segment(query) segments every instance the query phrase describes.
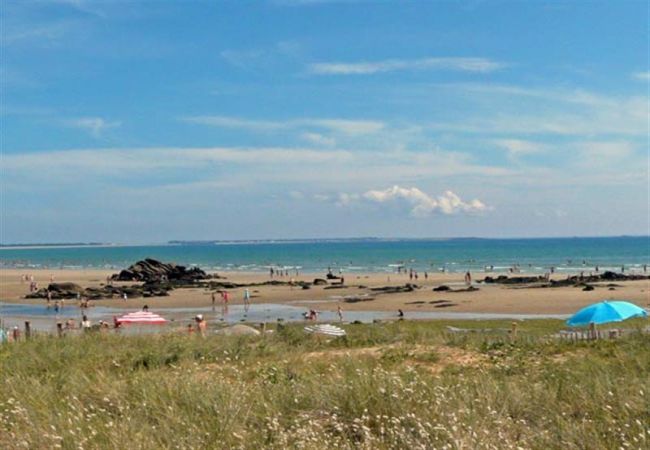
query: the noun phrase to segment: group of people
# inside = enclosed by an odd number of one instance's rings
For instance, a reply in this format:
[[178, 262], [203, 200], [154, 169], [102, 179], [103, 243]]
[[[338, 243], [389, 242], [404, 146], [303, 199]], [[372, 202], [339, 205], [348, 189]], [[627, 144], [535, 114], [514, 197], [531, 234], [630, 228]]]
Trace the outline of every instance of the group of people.
[[[211, 301], [213, 308], [216, 306], [216, 294], [219, 293], [221, 297], [222, 306], [226, 307], [229, 303], [230, 299], [230, 293], [226, 290], [219, 290], [211, 293]], [[244, 306], [247, 311], [250, 306], [251, 302], [251, 296], [250, 289], [246, 288], [243, 293], [243, 300]]]
[[[397, 273], [400, 274], [408, 274], [410, 282], [411, 281], [416, 281], [419, 279], [420, 275], [417, 271], [412, 268], [407, 269], [406, 267], [402, 266], [398, 266], [397, 269]], [[423, 274], [425, 280], [428, 280], [430, 274], [426, 271], [424, 271]]]
[[188, 324], [187, 330], [189, 334], [193, 334], [196, 332], [203, 337], [206, 335], [207, 327], [207, 322], [202, 314], [197, 314], [194, 319], [194, 323]]
[[[272, 280], [275, 276], [280, 277], [286, 277], [290, 276], [290, 270], [288, 269], [284, 269], [271, 267], [269, 270], [269, 275]], [[294, 273], [296, 277], [299, 276], [299, 271], [298, 269], [294, 269]]]

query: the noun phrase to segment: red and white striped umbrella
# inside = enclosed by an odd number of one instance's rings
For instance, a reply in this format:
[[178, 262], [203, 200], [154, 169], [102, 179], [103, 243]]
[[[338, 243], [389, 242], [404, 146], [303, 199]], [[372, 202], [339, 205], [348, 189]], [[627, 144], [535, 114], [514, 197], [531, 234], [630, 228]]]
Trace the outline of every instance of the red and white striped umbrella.
[[167, 322], [167, 320], [157, 314], [151, 312], [145, 311], [139, 311], [135, 312], [132, 312], [125, 315], [116, 319], [117, 322], [121, 324], [163, 324]]

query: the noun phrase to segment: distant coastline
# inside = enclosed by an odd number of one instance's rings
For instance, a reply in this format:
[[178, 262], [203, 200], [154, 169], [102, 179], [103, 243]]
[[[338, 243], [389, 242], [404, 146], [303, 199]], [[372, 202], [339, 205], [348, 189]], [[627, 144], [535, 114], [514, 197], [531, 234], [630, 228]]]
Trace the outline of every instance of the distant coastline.
[[89, 243], [36, 243], [30, 244], [26, 243], [10, 244], [0, 244], [0, 250], [5, 249], [32, 249], [55, 248], [68, 248], [91, 247], [113, 247], [122, 246], [121, 244], [105, 243], [99, 243], [91, 242]]
[[190, 240], [170, 240], [166, 242], [131, 243], [89, 242], [43, 243], [26, 243], [0, 244], [0, 250], [40, 249], [53, 248], [77, 248], [90, 247], [94, 248], [111, 247], [134, 247], [157, 246], [193, 246], [216, 245], [241, 245], [274, 244], [338, 243], [362, 243], [385, 242], [412, 242], [477, 241], [519, 240], [566, 239], [601, 239], [624, 238], [646, 238], [650, 239], [650, 235], [618, 235], [616, 236], [556, 236], [518, 237], [428, 237], [355, 237], [327, 238], [316, 238], [274, 239], [270, 238], [256, 239]]

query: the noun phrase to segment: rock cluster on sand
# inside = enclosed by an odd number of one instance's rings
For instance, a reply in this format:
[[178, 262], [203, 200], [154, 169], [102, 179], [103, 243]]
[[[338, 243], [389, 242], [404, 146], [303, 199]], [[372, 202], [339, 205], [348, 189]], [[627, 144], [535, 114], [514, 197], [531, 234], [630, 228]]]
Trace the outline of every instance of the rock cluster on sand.
[[509, 277], [505, 275], [501, 275], [495, 278], [490, 276], [486, 276], [483, 282], [487, 284], [493, 283], [502, 284], [524, 284], [540, 282], [547, 282], [546, 278], [542, 276], [529, 276]]
[[27, 295], [26, 298], [35, 299], [45, 299], [49, 296], [52, 300], [65, 299], [73, 299], [82, 298], [91, 300], [95, 300], [117, 298], [123, 298], [125, 293], [128, 298], [168, 296], [168, 291], [173, 289], [171, 285], [167, 284], [145, 283], [141, 285], [121, 286], [106, 285], [99, 287], [92, 287], [84, 288], [74, 283], [65, 282], [63, 283], [50, 283], [47, 287]]
[[650, 279], [649, 276], [633, 274], [628, 275], [624, 274], [607, 271], [601, 274], [581, 275], [570, 276], [564, 279], [558, 280], [548, 280], [542, 276], [527, 276], [509, 277], [505, 275], [501, 275], [495, 278], [488, 276], [482, 282], [489, 284], [493, 283], [496, 284], [513, 285], [524, 284], [543, 283], [541, 287], [583, 286], [587, 283], [592, 283], [610, 281], [629, 281]]
[[207, 274], [201, 269], [197, 267], [188, 268], [172, 263], [164, 263], [148, 257], [147, 259], [139, 261], [119, 273], [112, 276], [112, 280], [119, 281], [170, 282], [175, 284], [194, 283], [197, 281], [209, 278]]
[[371, 288], [370, 290], [378, 294], [392, 294], [399, 293], [412, 292], [420, 288], [417, 285], [408, 283], [402, 286], [388, 286]]

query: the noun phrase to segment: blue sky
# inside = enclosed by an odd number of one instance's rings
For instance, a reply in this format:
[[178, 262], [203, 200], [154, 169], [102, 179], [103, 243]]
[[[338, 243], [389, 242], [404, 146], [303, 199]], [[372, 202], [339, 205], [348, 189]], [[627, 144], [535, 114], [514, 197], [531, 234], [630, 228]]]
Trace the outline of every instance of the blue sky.
[[0, 241], [7, 243], [68, 241], [159, 242], [171, 239], [232, 239], [377, 236], [392, 237], [621, 235], [648, 233], [648, 158], [649, 14], [645, 1], [599, 2], [448, 2], [285, 0], [254, 2], [44, 0], [4, 1], [1, 8], [2, 227]]

